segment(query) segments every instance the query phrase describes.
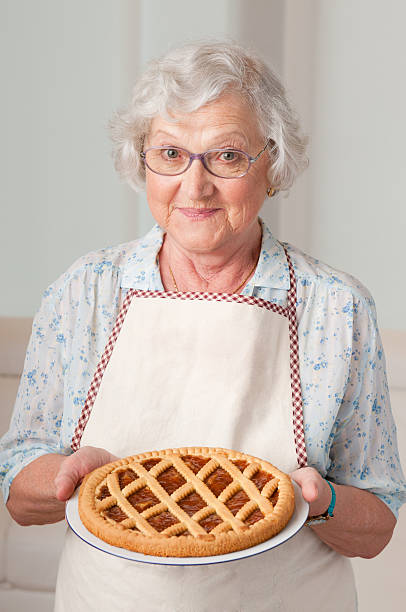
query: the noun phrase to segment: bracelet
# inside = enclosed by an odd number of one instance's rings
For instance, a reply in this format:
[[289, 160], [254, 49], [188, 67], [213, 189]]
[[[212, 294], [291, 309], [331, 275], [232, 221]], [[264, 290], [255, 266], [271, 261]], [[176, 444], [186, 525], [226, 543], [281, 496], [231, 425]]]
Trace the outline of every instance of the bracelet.
[[329, 486], [331, 490], [332, 496], [328, 509], [322, 514], [311, 517], [308, 517], [307, 521], [306, 521], [305, 525], [310, 525], [321, 524], [330, 519], [334, 517], [333, 511], [335, 507], [336, 501], [336, 495], [335, 490], [331, 483], [327, 479], [326, 481]]

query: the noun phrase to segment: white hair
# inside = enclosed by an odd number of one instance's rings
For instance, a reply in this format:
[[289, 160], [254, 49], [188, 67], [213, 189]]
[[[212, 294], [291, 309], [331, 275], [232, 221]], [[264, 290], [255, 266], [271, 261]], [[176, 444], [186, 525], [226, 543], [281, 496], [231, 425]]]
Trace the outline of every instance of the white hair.
[[159, 115], [167, 118], [170, 112], [190, 113], [219, 98], [225, 91], [234, 92], [243, 97], [256, 114], [259, 128], [265, 138], [274, 141], [268, 148], [271, 161], [268, 174], [271, 187], [279, 191], [289, 189], [296, 176], [307, 166], [307, 158], [305, 154], [306, 140], [299, 132], [299, 123], [286, 98], [285, 91], [279, 79], [255, 53], [235, 43], [220, 41], [198, 41], [175, 48], [160, 58], [149, 63], [145, 71], [134, 87], [132, 99], [128, 107], [116, 113], [110, 123], [111, 134], [114, 145], [113, 154], [116, 170], [137, 192], [145, 187], [145, 168], [140, 156], [152, 119]]

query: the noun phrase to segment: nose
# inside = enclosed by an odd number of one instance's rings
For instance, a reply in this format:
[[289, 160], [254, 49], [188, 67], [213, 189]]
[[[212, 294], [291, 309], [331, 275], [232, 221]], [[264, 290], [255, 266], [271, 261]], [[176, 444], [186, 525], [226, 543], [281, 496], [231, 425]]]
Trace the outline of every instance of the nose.
[[214, 190], [213, 176], [206, 170], [201, 160], [199, 159], [194, 159], [188, 170], [182, 174], [182, 189], [187, 197], [191, 200], [197, 200], [211, 196]]

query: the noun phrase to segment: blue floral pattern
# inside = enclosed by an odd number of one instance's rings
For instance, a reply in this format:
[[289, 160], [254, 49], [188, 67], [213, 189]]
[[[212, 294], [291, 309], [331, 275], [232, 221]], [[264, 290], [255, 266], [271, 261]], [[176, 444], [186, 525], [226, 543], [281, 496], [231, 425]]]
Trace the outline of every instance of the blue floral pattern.
[[[374, 303], [369, 293], [356, 279], [306, 255], [290, 245], [286, 245], [294, 267], [297, 280], [297, 305], [300, 366], [304, 412], [305, 435], [309, 464], [334, 482], [369, 490], [381, 498], [397, 516], [400, 505], [406, 500], [406, 484], [399, 461], [395, 426], [390, 408], [384, 356], [377, 326]], [[86, 398], [93, 375], [128, 289], [163, 290], [156, 257], [162, 244], [163, 231], [156, 225], [144, 238], [129, 243], [91, 253], [81, 258], [46, 291], [35, 319], [10, 428], [0, 441], [0, 479], [5, 502], [13, 479], [24, 466], [45, 453], [71, 454], [71, 439]], [[256, 272], [242, 292], [285, 306], [290, 280], [284, 249], [263, 223], [262, 249]]]

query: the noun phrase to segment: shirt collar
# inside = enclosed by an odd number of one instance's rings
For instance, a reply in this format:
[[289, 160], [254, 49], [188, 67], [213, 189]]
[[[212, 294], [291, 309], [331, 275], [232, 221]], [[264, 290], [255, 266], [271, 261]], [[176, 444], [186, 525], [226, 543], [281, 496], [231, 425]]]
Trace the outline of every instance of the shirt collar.
[[261, 250], [256, 270], [253, 276], [247, 284], [245, 293], [251, 293], [250, 290], [256, 287], [265, 287], [273, 289], [278, 289], [289, 290], [290, 286], [290, 281], [289, 268], [285, 251], [282, 245], [273, 235], [264, 221], [260, 218], [262, 230], [262, 237]]
[[145, 236], [134, 243], [134, 250], [130, 252], [127, 260], [124, 265], [121, 283], [121, 287], [130, 289], [155, 290], [164, 290], [160, 276], [157, 258], [163, 242], [164, 232], [157, 223]]
[[[163, 290], [157, 258], [162, 245], [164, 232], [159, 225], [155, 225], [143, 238], [137, 241], [135, 250], [130, 253], [124, 266], [121, 284], [122, 288], [131, 288], [147, 290]], [[244, 293], [251, 293], [254, 287], [265, 287], [288, 290], [290, 286], [289, 270], [285, 252], [283, 246], [274, 237], [265, 223], [260, 219], [262, 230], [262, 241], [260, 255], [255, 273], [245, 288]]]

